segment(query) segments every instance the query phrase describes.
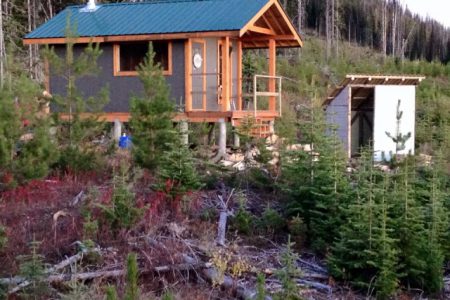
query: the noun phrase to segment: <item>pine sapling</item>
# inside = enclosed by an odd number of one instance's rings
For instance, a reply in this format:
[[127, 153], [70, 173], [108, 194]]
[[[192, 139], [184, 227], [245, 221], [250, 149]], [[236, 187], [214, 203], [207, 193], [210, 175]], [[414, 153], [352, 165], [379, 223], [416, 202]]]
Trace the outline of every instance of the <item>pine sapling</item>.
[[130, 253], [127, 257], [127, 266], [126, 283], [126, 287], [125, 300], [138, 300], [140, 294], [138, 286], [139, 270], [137, 262], [137, 255], [134, 253]]

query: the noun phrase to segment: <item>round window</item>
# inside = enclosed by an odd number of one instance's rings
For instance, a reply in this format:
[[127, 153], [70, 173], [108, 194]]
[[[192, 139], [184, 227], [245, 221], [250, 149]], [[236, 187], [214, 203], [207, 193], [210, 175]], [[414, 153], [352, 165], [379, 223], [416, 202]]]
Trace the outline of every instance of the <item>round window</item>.
[[203, 60], [202, 56], [198, 53], [196, 53], [193, 58], [193, 64], [195, 68], [196, 69], [197, 69], [201, 68], [203, 61]]

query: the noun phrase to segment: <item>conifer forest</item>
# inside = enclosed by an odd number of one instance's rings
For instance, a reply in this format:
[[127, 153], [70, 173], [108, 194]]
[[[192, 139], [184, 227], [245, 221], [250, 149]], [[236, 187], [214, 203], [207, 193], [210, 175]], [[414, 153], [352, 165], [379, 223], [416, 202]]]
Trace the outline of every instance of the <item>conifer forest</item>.
[[[103, 52], [98, 44], [91, 43], [78, 55], [68, 38], [65, 57], [58, 56], [52, 47], [22, 44], [25, 36], [69, 5], [85, 5], [86, 1], [38, 0], [0, 0], [0, 299], [321, 299], [450, 299], [450, 29], [430, 18], [424, 18], [409, 11], [396, 0], [279, 0], [305, 43], [303, 48], [277, 49], [277, 74], [283, 77], [283, 115], [275, 121], [275, 134], [268, 137], [254, 137], [255, 120], [249, 117], [234, 129], [227, 123], [226, 153], [220, 153], [221, 127], [213, 123], [173, 123], [174, 117], [180, 108], [173, 99], [152, 45], [136, 72], [144, 90], [130, 98], [130, 120], [123, 130], [131, 135], [131, 147], [117, 147], [116, 125], [101, 119], [102, 108], [109, 102], [111, 88], [105, 85], [96, 96], [86, 97], [79, 90], [80, 78], [100, 74], [98, 62]], [[393, 155], [377, 162], [370, 144], [349, 160], [339, 138], [337, 126], [328, 123], [322, 104], [348, 74], [408, 75], [426, 77], [416, 88], [415, 133], [415, 155]], [[268, 66], [267, 49], [248, 49], [243, 54], [243, 75], [265, 74]], [[50, 95], [45, 89], [47, 67], [67, 81], [65, 95]], [[387, 134], [399, 150], [412, 135], [393, 128]], [[397, 111], [399, 125], [402, 117], [399, 102]], [[68, 28], [67, 35], [77, 34]], [[59, 110], [47, 112], [49, 106]], [[123, 1], [96, 1], [102, 3]]]

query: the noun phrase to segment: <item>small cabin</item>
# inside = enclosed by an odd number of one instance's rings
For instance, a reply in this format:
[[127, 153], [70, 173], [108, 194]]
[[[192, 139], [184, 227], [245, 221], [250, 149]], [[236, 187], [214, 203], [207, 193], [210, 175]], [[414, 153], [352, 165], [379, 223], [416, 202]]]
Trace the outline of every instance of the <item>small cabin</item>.
[[[380, 161], [384, 158], [389, 160], [392, 154], [396, 153], [401, 155], [414, 154], [415, 137], [415, 108], [416, 86], [425, 78], [416, 76], [382, 76], [360, 75], [347, 75], [343, 81], [329, 96], [324, 104], [328, 123], [336, 125], [337, 135], [341, 140], [349, 159], [358, 156], [363, 148], [372, 147], [374, 152], [375, 161]], [[399, 136], [410, 136], [401, 147], [392, 139]]]
[[[85, 97], [94, 96], [105, 85], [109, 85], [110, 101], [104, 109], [104, 118], [109, 121], [128, 122], [130, 97], [143, 92], [143, 87], [137, 75], [136, 68], [142, 61], [148, 50], [149, 41], [153, 44], [156, 59], [160, 64], [171, 90], [171, 97], [181, 111], [176, 118], [196, 122], [216, 122], [223, 119], [237, 126], [244, 116], [253, 116], [258, 124], [267, 131], [270, 126], [265, 126], [281, 115], [281, 100], [282, 78], [276, 75], [276, 53], [279, 48], [303, 46], [301, 38], [280, 4], [277, 0], [166, 0], [105, 4], [96, 4], [94, 0], [90, 0], [87, 5], [68, 7], [24, 38], [24, 45], [51, 45], [57, 54], [64, 57], [67, 39], [65, 35], [67, 21], [74, 25], [76, 38], [72, 39], [75, 55], [80, 54], [89, 42], [99, 43], [102, 50], [98, 63], [101, 69], [100, 75], [80, 79], [76, 84]], [[243, 79], [243, 52], [247, 49], [267, 49], [268, 70], [263, 74]], [[65, 93], [66, 85], [64, 79], [53, 75], [50, 70], [47, 75], [46, 88], [52, 95]]]

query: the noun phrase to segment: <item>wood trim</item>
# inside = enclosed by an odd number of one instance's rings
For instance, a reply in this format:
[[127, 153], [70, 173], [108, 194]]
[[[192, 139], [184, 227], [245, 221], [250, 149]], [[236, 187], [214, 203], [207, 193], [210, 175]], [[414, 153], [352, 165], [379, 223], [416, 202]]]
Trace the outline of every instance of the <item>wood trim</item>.
[[273, 39], [277, 41], [290, 41], [294, 39], [295, 39], [294, 35], [271, 35], [267, 36], [249, 37], [245, 37], [241, 38], [241, 41], [246, 42], [264, 41], [265, 42], [269, 41], [269, 39]]
[[[270, 39], [269, 42], [269, 76], [276, 76], [276, 44], [274, 39]], [[276, 111], [276, 97], [274, 96], [270, 96], [269, 99], [269, 110], [272, 111]], [[270, 78], [269, 81], [269, 93], [275, 93], [276, 85], [276, 83], [274, 78]]]
[[275, 30], [272, 25], [267, 18], [265, 14], [264, 15], [263, 13], [262, 18], [269, 28], [273, 31], [275, 31]]
[[[222, 60], [223, 54], [223, 43], [222, 39], [218, 39], [217, 42], [217, 75], [217, 102], [219, 106], [219, 109], [221, 109], [223, 98], [223, 81], [222, 83], [223, 77], [223, 58]], [[220, 54], [220, 50], [222, 46], [222, 57]]]
[[[118, 120], [121, 122], [128, 122], [131, 117], [131, 114], [127, 112], [128, 113], [117, 112], [113, 112], [111, 113], [101, 113], [97, 114], [91, 113], [82, 113], [80, 114], [80, 118], [87, 118], [95, 116], [99, 116], [98, 117], [100, 121], [111, 122], [115, 122], [113, 121]], [[59, 118], [63, 120], [68, 120], [72, 117], [68, 114], [64, 113], [59, 113]]]
[[[139, 75], [137, 70], [135, 71], [120, 71], [120, 44], [118, 43], [114, 43], [113, 46], [113, 73], [115, 77], [136, 77]], [[166, 70], [162, 70], [162, 74], [165, 76], [171, 76], [173, 73], [172, 60], [173, 62], [172, 51], [172, 43], [170, 40], [168, 43], [168, 69]]]
[[192, 109], [192, 76], [191, 78], [192, 70], [192, 44], [191, 39], [187, 39], [185, 43], [185, 111], [189, 113]]
[[277, 0], [269, 0], [267, 4], [263, 6], [259, 12], [239, 31], [239, 36], [241, 37], [248, 31], [251, 26], [253, 26], [256, 21], [273, 5]]
[[[245, 111], [235, 111], [233, 112], [229, 111], [225, 112], [215, 111], [200, 111], [196, 112], [175, 113], [172, 119], [175, 123], [181, 120], [187, 120], [190, 122], [216, 122], [220, 119], [226, 119], [229, 123], [233, 119], [240, 119], [248, 116], [253, 114], [253, 112]], [[128, 122], [131, 118], [131, 114], [128, 112], [110, 112], [108, 113], [95, 114], [91, 113], [81, 113], [80, 116], [82, 118], [87, 118], [96, 115], [99, 117], [99, 120], [107, 122], [113, 122], [118, 119], [121, 122]], [[275, 118], [279, 116], [269, 111], [258, 111], [258, 115], [262, 118]], [[62, 120], [68, 120], [70, 115], [60, 113], [59, 116]]]
[[249, 26], [249, 31], [250, 31], [263, 34], [270, 35], [276, 35], [276, 33], [272, 30], [268, 28], [261, 27], [259, 26], [254, 25], [250, 27]]
[[[198, 43], [203, 45], [202, 54], [203, 59], [202, 70], [203, 74], [207, 74], [207, 62], [206, 49], [207, 45], [205, 39], [191, 39], [191, 43], [197, 43]], [[206, 112], [207, 96], [207, 80], [206, 75], [203, 75], [202, 87], [204, 92], [202, 100], [202, 110]], [[192, 73], [188, 76], [192, 76]], [[194, 111], [194, 109], [191, 110]], [[192, 48], [192, 44], [191, 45]]]
[[284, 34], [284, 29], [283, 27], [278, 20], [275, 14], [272, 10], [269, 9], [267, 12], [267, 13], [270, 17], [272, 20], [272, 21], [277, 28], [281, 34]]
[[242, 41], [238, 40], [237, 43], [237, 66], [238, 70], [237, 79], [237, 94], [238, 110], [241, 111], [242, 109], [242, 82], [243, 78], [242, 71], [243, 73], [242, 60]]
[[51, 94], [50, 87], [51, 89], [50, 80], [50, 64], [47, 58], [44, 58], [44, 86], [46, 91]]
[[278, 1], [275, 1], [275, 5], [278, 9], [281, 15], [285, 21], [290, 30], [294, 35], [295, 36], [295, 40], [298, 42], [300, 47], [303, 47], [303, 43], [297, 31], [293, 26], [289, 18], [284, 10], [281, 6]]
[[230, 52], [229, 54], [230, 46], [230, 38], [226, 36], [223, 40], [222, 61], [222, 66], [223, 70], [222, 75], [222, 86], [223, 84], [222, 92], [223, 96], [222, 99], [222, 103], [221, 107], [222, 111], [229, 111], [230, 109], [230, 81], [229, 83], [230, 77]]
[[352, 128], [351, 124], [352, 114], [352, 88], [350, 87], [349, 86], [348, 99], [347, 126], [347, 135], [348, 133], [347, 140], [347, 154], [349, 159], [351, 158], [352, 146]]
[[229, 59], [229, 99], [227, 107], [227, 110], [232, 110], [231, 107], [231, 103], [233, 99], [233, 55], [232, 51], [233, 47], [233, 42], [234, 41], [230, 40], [228, 51]]
[[23, 45], [40, 44], [66, 44], [69, 40], [73, 43], [101, 43], [114, 42], [137, 41], [166, 40], [182, 39], [195, 38], [218, 37], [232, 36], [233, 37], [239, 37], [239, 31], [211, 31], [207, 32], [201, 32], [179, 33], [157, 34], [126, 35], [105, 36], [93, 37], [85, 37], [71, 38], [69, 39], [64, 37], [54, 38], [23, 39]]

